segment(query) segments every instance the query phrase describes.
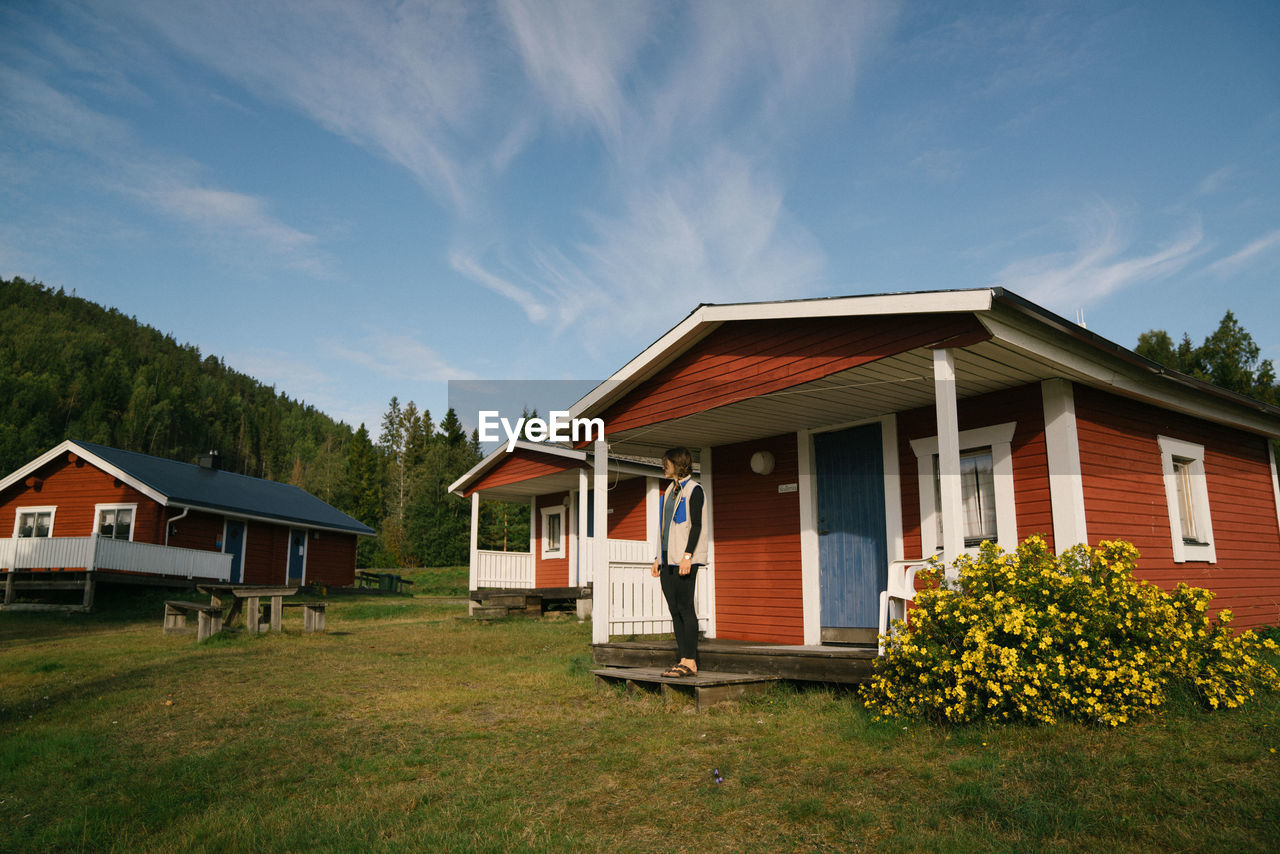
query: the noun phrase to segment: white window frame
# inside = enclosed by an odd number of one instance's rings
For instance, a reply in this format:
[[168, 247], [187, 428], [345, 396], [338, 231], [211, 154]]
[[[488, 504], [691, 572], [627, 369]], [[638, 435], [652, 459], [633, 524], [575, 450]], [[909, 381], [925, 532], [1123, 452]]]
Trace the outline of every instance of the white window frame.
[[[567, 558], [567, 553], [565, 547], [565, 508], [560, 506], [541, 508], [541, 559], [558, 559]], [[553, 548], [548, 534], [549, 530], [549, 518], [553, 516], [559, 516], [559, 534], [558, 541]]]
[[19, 533], [21, 516], [25, 513], [50, 513], [50, 518], [48, 538], [52, 538], [54, 534], [55, 521], [57, 506], [26, 506], [16, 508], [12, 537], [17, 540]]
[[[1170, 525], [1174, 563], [1198, 562], [1217, 563], [1204, 463], [1204, 446], [1165, 436], [1157, 436]], [[1177, 475], [1175, 471], [1175, 460], [1185, 460], [1190, 468], [1191, 503], [1193, 508], [1195, 526], [1202, 541], [1193, 543], [1184, 542], [1183, 523], [1177, 492]]]
[[[102, 511], [119, 510], [130, 510], [132, 515], [130, 524], [128, 541], [133, 542], [136, 528], [137, 516], [137, 503], [112, 503], [108, 504], [99, 504], [95, 506], [91, 535], [99, 535], [100, 525], [100, 516]], [[118, 539], [113, 536], [112, 539]]]
[[[1016, 421], [958, 432], [960, 453], [987, 447], [991, 448], [995, 501], [997, 544], [1004, 550], [1011, 551], [1017, 548], [1017, 526], [1012, 464], [1011, 443], [1016, 427]], [[922, 555], [927, 558], [937, 553], [942, 548], [937, 539], [938, 513], [934, 495], [936, 474], [934, 458], [939, 452], [938, 438], [934, 436], [910, 441], [917, 460], [918, 468]], [[979, 546], [965, 547], [966, 553], [977, 554]]]

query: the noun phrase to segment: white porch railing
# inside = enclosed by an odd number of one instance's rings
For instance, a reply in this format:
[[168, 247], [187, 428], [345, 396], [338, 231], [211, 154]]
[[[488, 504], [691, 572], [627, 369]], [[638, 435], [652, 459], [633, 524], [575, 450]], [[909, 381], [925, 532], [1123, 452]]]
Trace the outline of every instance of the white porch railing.
[[[596, 615], [608, 614], [609, 635], [644, 635], [671, 632], [673, 628], [659, 579], [651, 577], [652, 548], [646, 541], [610, 540], [610, 582], [607, 601], [599, 601], [602, 597], [597, 593], [593, 608]], [[709, 627], [709, 567], [704, 566], [699, 571], [695, 593], [695, 609], [698, 615], [699, 629], [705, 632]]]
[[528, 552], [508, 552], [484, 550], [476, 550], [477, 567], [476, 584], [477, 588], [497, 588], [530, 589], [536, 587], [534, 555]]
[[229, 554], [110, 539], [91, 536], [87, 537], [20, 538], [0, 538], [0, 569], [86, 569], [91, 570], [110, 569], [170, 577], [191, 578], [195, 577], [224, 581], [230, 580], [232, 558]]

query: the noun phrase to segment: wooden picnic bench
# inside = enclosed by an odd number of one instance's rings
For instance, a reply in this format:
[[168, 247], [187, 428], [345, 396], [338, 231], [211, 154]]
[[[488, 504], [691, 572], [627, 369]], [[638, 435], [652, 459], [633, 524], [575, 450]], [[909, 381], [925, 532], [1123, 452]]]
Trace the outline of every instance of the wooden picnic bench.
[[186, 631], [186, 614], [194, 612], [199, 614], [198, 640], [202, 641], [230, 625], [243, 609], [245, 616], [245, 628], [250, 635], [269, 630], [278, 632], [282, 630], [282, 615], [284, 607], [299, 607], [303, 609], [304, 632], [325, 631], [326, 602], [284, 602], [284, 598], [295, 595], [299, 588], [217, 584], [199, 585], [197, 590], [210, 596], [209, 604], [187, 601], [166, 601], [165, 606], [164, 632], [171, 633]]
[[223, 612], [221, 604], [214, 604], [186, 601], [166, 600], [163, 629], [166, 634], [182, 633], [189, 630], [186, 625], [187, 614], [193, 612], [198, 613], [198, 642], [202, 642], [223, 629]]
[[375, 572], [367, 570], [358, 570], [355, 577], [356, 585], [361, 588], [385, 590], [399, 593], [407, 586], [413, 586], [414, 582], [402, 577], [399, 573], [385, 572]]
[[290, 608], [295, 607], [303, 609], [304, 632], [325, 632], [325, 613], [327, 602], [283, 602], [281, 608]]

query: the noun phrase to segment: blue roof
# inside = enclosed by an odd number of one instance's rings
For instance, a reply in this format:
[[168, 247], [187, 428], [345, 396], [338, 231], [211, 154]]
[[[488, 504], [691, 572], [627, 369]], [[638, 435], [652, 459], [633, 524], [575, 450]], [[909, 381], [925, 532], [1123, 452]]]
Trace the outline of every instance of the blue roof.
[[75, 445], [166, 497], [168, 503], [225, 513], [259, 517], [309, 527], [317, 527], [367, 535], [375, 534], [371, 528], [296, 486], [203, 467], [81, 441], [73, 440]]

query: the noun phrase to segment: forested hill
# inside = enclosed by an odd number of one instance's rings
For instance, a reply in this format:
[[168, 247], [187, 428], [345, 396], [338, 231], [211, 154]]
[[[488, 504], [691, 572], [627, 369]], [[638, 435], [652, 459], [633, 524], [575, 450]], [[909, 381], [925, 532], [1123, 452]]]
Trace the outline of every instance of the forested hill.
[[202, 358], [199, 350], [117, 311], [17, 277], [0, 281], [0, 471], [6, 474], [67, 438], [76, 438], [171, 459], [194, 462], [202, 451], [220, 450], [224, 469], [286, 482], [315, 463], [319, 449], [341, 447], [352, 435], [351, 428], [230, 368], [213, 355]]
[[[467, 437], [452, 409], [436, 426], [427, 412], [392, 399], [375, 440], [363, 424], [356, 430], [235, 370], [218, 359], [117, 311], [19, 277], [0, 281], [0, 476], [8, 474], [69, 437], [181, 461], [195, 462], [203, 451], [219, 450], [224, 470], [296, 484], [379, 531], [376, 539], [360, 539], [360, 566], [452, 565], [466, 562], [469, 546], [470, 502], [448, 493], [447, 486], [480, 459], [478, 440]], [[482, 540], [528, 542], [527, 523], [498, 506], [486, 508]]]

